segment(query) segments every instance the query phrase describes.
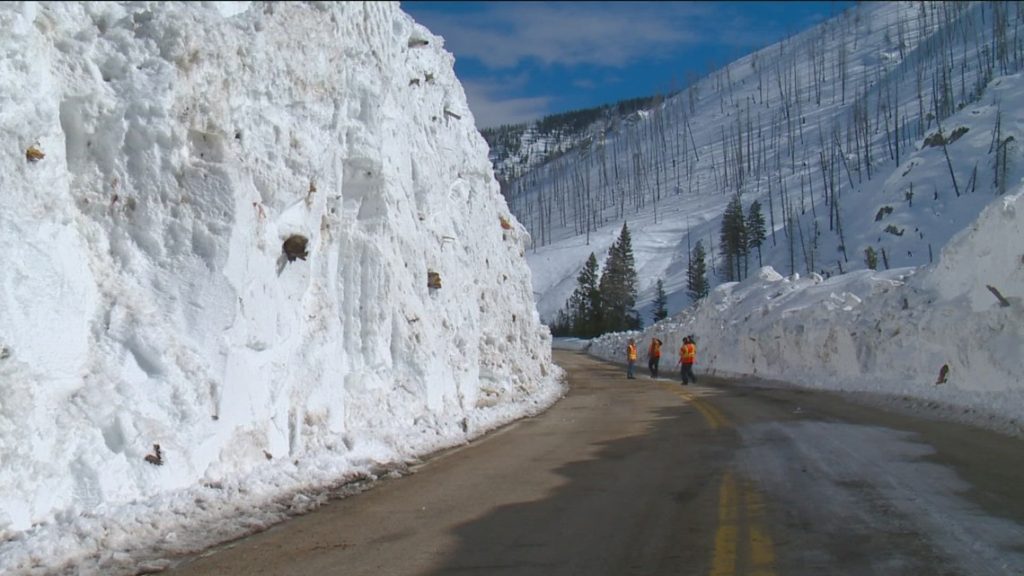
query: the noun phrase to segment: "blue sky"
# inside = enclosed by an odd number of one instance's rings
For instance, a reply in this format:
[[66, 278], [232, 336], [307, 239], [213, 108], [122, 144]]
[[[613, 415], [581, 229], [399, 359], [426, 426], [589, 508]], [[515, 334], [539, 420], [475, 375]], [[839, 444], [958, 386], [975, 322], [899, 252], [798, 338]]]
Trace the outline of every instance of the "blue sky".
[[445, 38], [445, 48], [456, 56], [455, 70], [465, 90], [479, 128], [526, 121], [553, 114], [681, 88], [690, 75], [700, 76], [744, 55], [810, 27], [851, 6], [852, 2], [451, 2], [402, 1], [401, 8], [434, 33]]

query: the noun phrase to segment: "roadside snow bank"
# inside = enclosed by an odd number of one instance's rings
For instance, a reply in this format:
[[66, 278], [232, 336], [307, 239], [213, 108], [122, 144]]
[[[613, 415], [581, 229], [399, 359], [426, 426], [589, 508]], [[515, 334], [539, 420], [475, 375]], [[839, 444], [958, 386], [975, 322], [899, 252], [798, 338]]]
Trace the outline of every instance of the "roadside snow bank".
[[[0, 4], [0, 191], [0, 513], [0, 572], [67, 560], [76, 554], [115, 553], [131, 539], [215, 514], [216, 510], [161, 505], [161, 497], [188, 489], [205, 491], [195, 502], [225, 498], [260, 503], [291, 490], [339, 481], [475, 437], [485, 431], [551, 405], [564, 391], [550, 356], [550, 336], [536, 314], [524, 255], [525, 231], [510, 216], [442, 41], [399, 10], [397, 3], [22, 3]], [[55, 529], [49, 546], [29, 544], [57, 522], [91, 525], [63, 536]]]
[[[640, 333], [606, 335], [591, 342], [590, 353], [608, 360], [622, 361], [627, 337], [639, 337], [643, 346], [654, 335], [665, 341], [663, 365], [675, 365], [683, 335], [696, 334], [699, 347], [697, 372], [737, 376], [753, 376], [796, 383], [810, 387], [850, 391], [868, 391], [961, 408], [950, 416], [1009, 432], [1024, 433], [1024, 254], [1024, 192], [1019, 191], [991, 202], [972, 225], [951, 239], [935, 265], [918, 269], [855, 272], [822, 280], [820, 276], [784, 278], [767, 266], [743, 282], [720, 285], [698, 307], [661, 322]], [[1010, 305], [1004, 307], [987, 286], [994, 286]], [[936, 385], [945, 365], [945, 382]]]

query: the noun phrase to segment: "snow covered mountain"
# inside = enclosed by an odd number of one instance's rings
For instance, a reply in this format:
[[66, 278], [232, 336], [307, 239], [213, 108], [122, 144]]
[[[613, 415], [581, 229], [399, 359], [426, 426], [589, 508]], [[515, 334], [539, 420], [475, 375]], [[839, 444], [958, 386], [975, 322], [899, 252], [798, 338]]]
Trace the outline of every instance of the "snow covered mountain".
[[548, 142], [545, 148], [564, 151], [506, 184], [505, 194], [512, 209], [534, 239], [529, 254], [539, 312], [547, 322], [566, 304], [578, 273], [591, 251], [601, 263], [625, 220], [630, 226], [639, 269], [641, 316], [649, 322], [656, 281], [662, 277], [673, 314], [691, 303], [684, 283], [690, 249], [699, 240], [709, 252], [712, 286], [735, 279], [722, 273], [721, 216], [728, 202], [738, 194], [745, 211], [758, 200], [768, 224], [768, 238], [746, 258], [746, 275], [767, 264], [784, 274], [834, 274], [868, 268], [867, 252], [874, 253], [878, 270], [935, 263], [942, 247], [1000, 195], [1011, 191], [1024, 174], [1021, 143], [1024, 40], [1016, 31], [1024, 14], [1017, 3], [997, 2], [861, 3], [833, 19], [736, 61], [648, 109], [598, 122], [583, 131], [591, 136], [575, 147]]
[[[564, 392], [559, 370], [550, 361], [550, 337], [535, 311], [524, 254], [528, 236], [507, 209], [443, 42], [390, 3], [23, 3], [0, 4], [0, 129], [6, 145], [0, 156], [0, 444], [0, 572], [71, 566], [88, 556], [110, 574], [127, 562], [122, 551], [141, 542], [185, 550], [214, 530], [227, 538], [276, 520], [289, 509], [315, 505], [289, 496], [372, 474], [432, 451], [465, 442], [494, 427], [548, 406]], [[245, 521], [224, 525], [231, 511], [249, 510]]]
[[489, 145], [489, 156], [494, 166], [496, 176], [503, 185], [516, 180], [532, 170], [573, 149], [589, 147], [596, 140], [604, 138], [607, 131], [624, 121], [630, 121], [641, 111], [660, 101], [656, 96], [621, 101], [614, 104], [548, 116], [533, 122], [482, 129], [481, 133]]

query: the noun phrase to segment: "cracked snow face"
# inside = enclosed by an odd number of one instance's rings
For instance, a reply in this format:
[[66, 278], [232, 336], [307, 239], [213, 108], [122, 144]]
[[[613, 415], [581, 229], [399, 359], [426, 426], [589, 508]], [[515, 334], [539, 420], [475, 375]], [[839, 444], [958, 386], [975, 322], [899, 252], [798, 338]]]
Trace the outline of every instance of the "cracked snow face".
[[[20, 152], [0, 159], [5, 188], [0, 207], [0, 297], [1, 353], [0, 461], [16, 454], [25, 462], [0, 469], [0, 485], [14, 488], [0, 496], [0, 530], [18, 533], [40, 523], [55, 523], [49, 535], [58, 539], [64, 512], [149, 502], [158, 525], [162, 505], [205, 482], [259, 499], [309, 482], [329, 484], [374, 462], [389, 462], [460, 443], [557, 399], [564, 387], [551, 360], [549, 333], [536, 316], [520, 237], [502, 235], [496, 220], [509, 214], [452, 66], [440, 40], [392, 4], [285, 5], [56, 3], [0, 7], [0, 53], [0, 90], [6, 97], [0, 123]], [[444, 290], [427, 287], [428, 269], [443, 279]], [[300, 480], [289, 468], [307, 467]], [[488, 266], [508, 272], [501, 279]]]

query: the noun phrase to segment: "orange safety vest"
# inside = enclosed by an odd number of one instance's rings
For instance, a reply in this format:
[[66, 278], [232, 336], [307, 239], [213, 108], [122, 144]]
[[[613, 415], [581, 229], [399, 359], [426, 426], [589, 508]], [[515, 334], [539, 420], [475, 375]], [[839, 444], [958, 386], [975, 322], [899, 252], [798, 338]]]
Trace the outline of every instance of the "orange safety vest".
[[680, 351], [680, 356], [682, 364], [694, 364], [696, 359], [696, 346], [692, 343], [682, 344]]
[[627, 346], [627, 358], [630, 360], [637, 360], [637, 349], [634, 343]]
[[661, 348], [662, 342], [658, 339], [654, 339], [651, 344], [649, 355], [652, 358], [660, 358], [661, 354]]

